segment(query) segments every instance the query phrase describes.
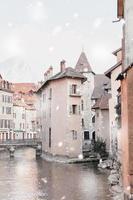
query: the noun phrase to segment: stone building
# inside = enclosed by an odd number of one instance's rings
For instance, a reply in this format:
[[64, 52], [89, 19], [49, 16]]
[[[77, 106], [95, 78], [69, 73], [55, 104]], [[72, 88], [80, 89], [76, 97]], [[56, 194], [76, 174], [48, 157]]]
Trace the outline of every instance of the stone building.
[[82, 52], [75, 67], [75, 69], [76, 71], [81, 73], [85, 76], [87, 80], [83, 83], [81, 94], [82, 95], [81, 100], [81, 105], [82, 123], [82, 128], [83, 132], [84, 144], [90, 143], [90, 142], [93, 137], [94, 128], [93, 126], [92, 119], [94, 115], [93, 111], [91, 110], [92, 104], [91, 98], [94, 88], [94, 80], [95, 74], [92, 70], [91, 66], [84, 52]]
[[13, 131], [13, 100], [13, 93], [11, 89], [11, 83], [10, 83], [2, 78], [1, 74], [0, 77], [0, 140], [5, 140], [12, 139], [14, 138]]
[[[104, 96], [105, 90], [109, 90], [110, 86], [110, 81], [108, 77], [107, 77], [103, 74], [96, 74], [94, 73], [90, 64], [84, 52], [82, 52], [79, 58], [75, 68], [76, 70], [77, 71], [81, 73], [85, 76], [87, 80], [83, 83], [81, 101], [81, 108], [82, 122], [83, 142], [83, 151], [88, 151], [92, 141], [97, 140], [97, 139], [100, 134], [98, 133], [98, 129], [96, 129], [97, 119], [98, 121], [102, 118], [96, 118], [96, 114], [95, 109], [92, 109], [93, 105], [101, 98], [103, 94]], [[107, 130], [106, 135], [107, 136], [106, 140], [109, 141], [109, 133]], [[105, 139], [104, 135], [102, 138], [102, 132], [101, 134], [101, 138]], [[105, 111], [109, 112], [108, 109]], [[109, 123], [106, 120], [107, 124]], [[102, 125], [102, 120], [101, 123]], [[106, 123], [105, 126], [106, 128]]]
[[40, 123], [41, 130], [42, 136], [42, 144], [43, 152], [48, 154], [64, 156], [73, 157], [78, 157], [82, 152], [82, 139], [81, 116], [81, 94], [83, 83], [86, 79], [83, 75], [72, 68], [69, 67], [65, 68], [65, 61], [62, 61], [60, 67], [60, 72], [53, 76], [51, 67], [45, 74], [45, 80], [41, 87], [38, 89], [37, 94], [39, 103]]

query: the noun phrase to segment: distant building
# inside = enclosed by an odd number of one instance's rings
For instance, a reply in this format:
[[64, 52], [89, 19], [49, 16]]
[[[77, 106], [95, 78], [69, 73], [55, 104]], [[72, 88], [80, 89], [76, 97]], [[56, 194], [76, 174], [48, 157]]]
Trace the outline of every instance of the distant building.
[[36, 108], [36, 97], [35, 92], [37, 88], [37, 85], [33, 83], [13, 83], [12, 86], [12, 90], [14, 91], [13, 98], [13, 109], [14, 125], [14, 129], [15, 139], [30, 139], [38, 137], [37, 124], [37, 118], [36, 113], [37, 115]]
[[36, 120], [36, 109], [32, 106], [27, 106], [24, 101], [20, 100], [16, 101], [15, 101], [13, 105], [13, 125], [14, 135], [15, 139], [30, 139], [37, 138], [38, 136], [36, 128], [37, 127]]
[[52, 67], [45, 74], [45, 80], [41, 87], [38, 89], [37, 94], [39, 103], [40, 111], [39, 110], [40, 116], [40, 124], [42, 136], [43, 152], [48, 153], [54, 155], [66, 156], [71, 157], [78, 157], [82, 152], [82, 139], [81, 116], [81, 94], [83, 83], [86, 79], [83, 75], [72, 68], [68, 67], [67, 69], [65, 66], [65, 61], [62, 61], [60, 68], [61, 68], [59, 73], [53, 76], [52, 75]]
[[0, 140], [5, 140], [12, 139], [14, 138], [13, 131], [13, 93], [11, 89], [11, 83], [8, 83], [10, 82], [4, 80], [0, 74]]

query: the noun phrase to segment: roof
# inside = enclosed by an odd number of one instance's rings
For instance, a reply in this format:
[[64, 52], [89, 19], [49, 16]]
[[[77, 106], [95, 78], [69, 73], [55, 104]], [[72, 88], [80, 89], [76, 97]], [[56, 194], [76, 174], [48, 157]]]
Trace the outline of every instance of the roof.
[[76, 71], [84, 73], [82, 72], [93, 72], [90, 64], [88, 61], [86, 54], [83, 52], [82, 52], [75, 67]]
[[22, 99], [18, 100], [14, 100], [13, 103], [14, 106], [21, 107], [25, 108], [27, 110], [35, 110], [35, 109], [34, 105], [27, 105], [27, 103], [23, 100], [25, 99]]
[[12, 89], [14, 92], [14, 100], [21, 100], [23, 98], [26, 104], [34, 104], [36, 100], [36, 95], [33, 93], [36, 91], [37, 87], [38, 86], [34, 83], [13, 83], [12, 85]]
[[111, 53], [114, 55], [117, 56], [117, 53], [123, 50], [122, 49], [121, 47]]
[[36, 91], [37, 86], [36, 85], [35, 83], [13, 83], [12, 86], [12, 90], [15, 92], [20, 92], [27, 93], [32, 90], [35, 91]]
[[107, 110], [109, 109], [109, 100], [111, 96], [110, 94], [106, 93], [102, 95], [100, 99], [98, 99], [92, 108], [92, 109], [96, 109]]
[[108, 78], [111, 78], [111, 72], [121, 65], [122, 65], [122, 61], [119, 61], [119, 62], [106, 71], [105, 74]]
[[42, 86], [36, 91], [38, 92], [50, 81], [52, 81], [64, 78], [73, 78], [86, 80], [86, 77], [82, 75], [82, 74], [78, 72], [74, 69], [70, 67], [66, 68], [65, 69], [65, 70], [61, 72], [58, 73], [47, 80], [42, 84]]
[[129, 70], [133, 67], [133, 63], [130, 63], [132, 64], [127, 67], [120, 73], [116, 79], [116, 80], [120, 80], [124, 79], [124, 74], [128, 72], [128, 70]]
[[97, 99], [101, 98], [101, 96], [106, 92], [104, 91], [111, 88], [111, 86], [110, 79], [103, 74], [98, 74], [94, 76], [94, 91], [93, 89], [92, 99]]

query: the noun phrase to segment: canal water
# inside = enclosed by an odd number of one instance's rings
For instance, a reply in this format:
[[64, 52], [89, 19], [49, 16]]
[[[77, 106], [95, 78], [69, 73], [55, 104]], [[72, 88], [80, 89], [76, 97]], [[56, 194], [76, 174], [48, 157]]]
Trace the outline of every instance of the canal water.
[[22, 149], [16, 150], [14, 158], [10, 159], [8, 152], [0, 153], [0, 200], [111, 200], [111, 195], [109, 189], [107, 178], [109, 173], [98, 170], [95, 166], [88, 164], [73, 164], [69, 165], [54, 163], [47, 162], [41, 159], [36, 160], [34, 149], [29, 148]]

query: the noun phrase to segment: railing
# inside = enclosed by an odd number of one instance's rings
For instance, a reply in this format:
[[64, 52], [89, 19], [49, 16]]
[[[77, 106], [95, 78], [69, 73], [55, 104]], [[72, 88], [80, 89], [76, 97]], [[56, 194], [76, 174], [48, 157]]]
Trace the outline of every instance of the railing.
[[38, 143], [41, 143], [41, 141], [38, 137], [37, 139], [23, 139], [9, 140], [11, 139], [7, 140], [0, 140], [0, 145], [23, 145], [21, 144], [26, 145], [34, 145]]

